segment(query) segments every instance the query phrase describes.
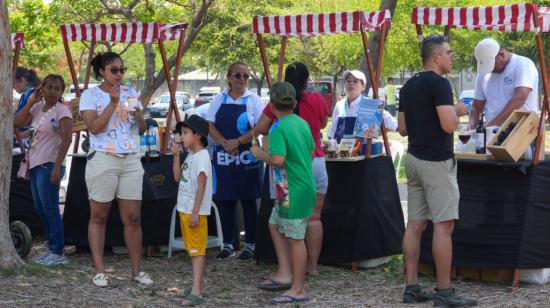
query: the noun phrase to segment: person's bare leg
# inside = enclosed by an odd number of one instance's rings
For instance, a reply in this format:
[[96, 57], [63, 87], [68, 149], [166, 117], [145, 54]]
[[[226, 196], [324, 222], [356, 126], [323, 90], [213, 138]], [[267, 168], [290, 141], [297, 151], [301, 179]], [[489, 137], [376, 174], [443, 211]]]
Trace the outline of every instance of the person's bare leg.
[[324, 202], [325, 195], [318, 193], [316, 195], [315, 207], [313, 212], [308, 221], [305, 240], [306, 244], [308, 260], [307, 265], [307, 273], [311, 275], [319, 275], [318, 265], [318, 261], [320, 254], [322, 246], [323, 234], [323, 229], [321, 219], [321, 213]]
[[140, 266], [142, 246], [142, 231], [140, 222], [141, 206], [141, 200], [134, 200], [118, 199], [119, 210], [121, 219], [124, 225], [124, 237], [126, 246], [128, 250], [131, 264], [132, 277], [138, 276], [140, 272]]
[[[203, 296], [204, 288], [205, 264], [205, 256], [197, 256], [191, 257], [192, 267], [192, 280], [193, 278], [191, 294], [201, 297]], [[191, 305], [192, 303], [190, 300], [186, 299], [181, 303], [184, 305]]]
[[[278, 267], [277, 271], [271, 274], [269, 278], [274, 280], [279, 283], [289, 283], [293, 281], [292, 272], [291, 253], [290, 249], [289, 244], [286, 240], [281, 234], [278, 229], [278, 225], [269, 224], [269, 228], [276, 253], [278, 262]], [[270, 281], [267, 281], [263, 283], [270, 283]]]
[[[287, 295], [297, 299], [302, 299], [306, 297], [305, 284], [305, 278], [307, 263], [307, 252], [304, 240], [298, 240], [287, 238], [284, 239], [289, 243], [292, 257], [292, 272], [293, 276], [292, 285], [290, 289], [283, 293], [283, 295]], [[272, 300], [277, 301], [281, 301], [288, 300], [288, 298], [281, 297], [277, 297]]]
[[402, 247], [403, 247], [404, 261], [406, 272], [406, 285], [416, 285], [418, 282], [418, 266], [420, 251], [420, 246], [422, 234], [425, 229], [427, 225], [426, 220], [409, 220], [407, 223], [407, 227], [404, 235]]
[[102, 203], [90, 200], [90, 216], [88, 228], [88, 239], [96, 274], [101, 273], [105, 273], [104, 262], [104, 249], [106, 225], [111, 209], [111, 202]]
[[451, 276], [452, 250], [452, 234], [454, 227], [454, 220], [444, 221], [445, 222], [434, 223], [434, 227], [432, 247], [432, 253], [434, 258], [436, 269], [437, 287], [440, 289], [446, 289], [451, 287], [450, 274]]

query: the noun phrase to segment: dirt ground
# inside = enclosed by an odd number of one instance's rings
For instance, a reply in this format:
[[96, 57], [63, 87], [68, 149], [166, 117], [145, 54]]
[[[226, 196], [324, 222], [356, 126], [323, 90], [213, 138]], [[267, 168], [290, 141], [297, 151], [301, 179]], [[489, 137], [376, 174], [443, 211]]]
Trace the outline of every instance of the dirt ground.
[[[127, 256], [106, 253], [106, 265], [111, 284], [106, 288], [98, 288], [91, 284], [93, 270], [90, 253], [76, 253], [74, 247], [65, 248], [71, 263], [66, 266], [46, 267], [30, 264], [20, 269], [0, 272], [0, 307], [28, 307], [32, 306], [49, 307], [63, 306], [68, 307], [105, 307], [109, 306], [124, 307], [165, 307], [178, 306], [182, 299], [182, 291], [191, 284], [191, 268], [189, 259], [184, 252], [180, 252], [170, 259], [166, 257], [143, 258], [143, 269], [150, 274], [155, 281], [154, 286], [146, 287], [137, 285], [129, 278], [129, 260]], [[312, 300], [304, 307], [399, 307], [403, 288], [400, 259], [395, 257], [392, 262], [378, 268], [353, 272], [346, 266], [321, 266], [321, 276], [307, 278], [306, 286]], [[239, 261], [235, 259], [220, 261], [215, 259], [216, 250], [209, 250], [207, 262], [207, 276], [206, 287], [208, 295], [204, 307], [263, 307], [274, 294], [259, 290], [255, 286], [266, 275], [275, 270], [275, 265]], [[478, 299], [482, 307], [550, 307], [550, 285], [540, 286], [522, 285], [520, 289], [513, 292], [509, 291], [508, 285], [465, 281], [455, 281], [454, 285], [460, 294]], [[45, 250], [45, 242], [36, 242], [30, 258]], [[421, 277], [421, 283], [433, 289], [435, 283], [433, 277]], [[430, 307], [431, 303], [413, 306], [416, 307]]]

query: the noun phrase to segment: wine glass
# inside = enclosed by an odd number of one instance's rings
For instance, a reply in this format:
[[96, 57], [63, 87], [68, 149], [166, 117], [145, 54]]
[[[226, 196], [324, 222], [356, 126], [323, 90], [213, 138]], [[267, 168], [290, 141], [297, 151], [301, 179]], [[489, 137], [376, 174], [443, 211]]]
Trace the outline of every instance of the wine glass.
[[464, 144], [468, 143], [468, 142], [470, 139], [472, 132], [472, 130], [470, 130], [467, 124], [460, 124], [458, 128], [458, 136], [460, 141]]

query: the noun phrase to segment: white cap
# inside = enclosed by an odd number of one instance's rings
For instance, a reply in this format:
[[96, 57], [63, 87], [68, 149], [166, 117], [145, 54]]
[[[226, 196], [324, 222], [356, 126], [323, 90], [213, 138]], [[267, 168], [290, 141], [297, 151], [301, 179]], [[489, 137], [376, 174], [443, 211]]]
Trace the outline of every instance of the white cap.
[[500, 46], [497, 41], [492, 38], [486, 38], [478, 43], [475, 48], [475, 57], [477, 61], [477, 74], [485, 74], [489, 73], [493, 71], [495, 66], [495, 59], [497, 55], [500, 50]]
[[364, 86], [365, 85], [367, 84], [365, 74], [362, 72], [358, 70], [347, 70], [342, 74], [342, 78], [345, 82], [346, 81], [350, 74], [354, 77], [360, 80], [362, 80]]
[[[187, 118], [192, 115], [198, 115], [198, 113], [196, 109], [194, 108], [190, 108], [189, 110], [183, 111], [179, 109], [177, 109], [178, 112], [180, 116], [180, 120], [183, 121]], [[173, 112], [171, 118], [172, 116], [170, 131], [174, 131], [177, 123], [176, 118], [174, 113]]]

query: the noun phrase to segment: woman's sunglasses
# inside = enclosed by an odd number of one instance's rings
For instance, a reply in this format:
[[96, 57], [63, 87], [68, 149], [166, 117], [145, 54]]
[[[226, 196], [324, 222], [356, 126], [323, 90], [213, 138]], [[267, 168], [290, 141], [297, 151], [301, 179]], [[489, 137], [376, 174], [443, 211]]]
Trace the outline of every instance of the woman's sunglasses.
[[227, 75], [232, 76], [236, 78], [237, 79], [241, 79], [242, 76], [245, 79], [249, 79], [250, 77], [250, 75], [246, 73], [242, 74], [237, 72], [238, 73], [231, 73]]
[[112, 67], [109, 69], [112, 74], [117, 74], [118, 71], [121, 74], [126, 74], [124, 73], [128, 70], [127, 69], [126, 67], [116, 68], [118, 67]]

